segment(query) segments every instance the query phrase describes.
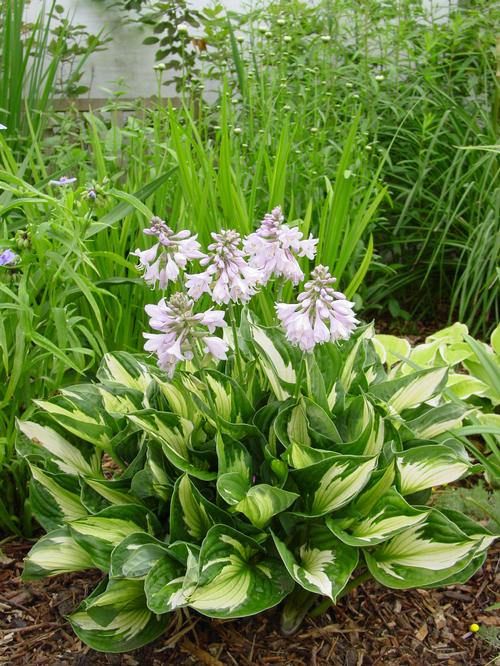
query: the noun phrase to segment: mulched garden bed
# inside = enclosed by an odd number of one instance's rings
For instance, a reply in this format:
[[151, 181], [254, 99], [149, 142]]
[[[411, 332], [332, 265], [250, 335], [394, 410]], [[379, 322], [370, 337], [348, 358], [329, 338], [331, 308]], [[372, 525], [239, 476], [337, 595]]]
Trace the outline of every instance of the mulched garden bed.
[[[458, 585], [442, 590], [392, 591], [370, 582], [340, 601], [334, 610], [313, 621], [308, 619], [294, 637], [284, 637], [280, 634], [278, 613], [272, 610], [259, 616], [235, 621], [209, 620], [189, 611], [173, 614], [170, 629], [153, 644], [125, 655], [107, 655], [93, 651], [79, 641], [64, 618], [100, 580], [97, 572], [61, 576], [43, 581], [21, 582], [22, 560], [31, 545], [25, 542], [11, 541], [3, 547], [5, 557], [0, 560], [0, 664], [18, 665], [77, 666], [155, 666], [160, 664], [221, 666], [270, 665], [297, 666], [329, 664], [347, 666], [383, 666], [480, 665], [494, 664], [499, 651], [493, 644], [493, 635], [500, 622], [494, 611], [488, 612], [486, 608], [499, 600], [499, 574], [500, 548], [492, 550], [486, 565], [465, 585]], [[471, 623], [477, 623], [492, 636], [488, 642], [468, 630]]]

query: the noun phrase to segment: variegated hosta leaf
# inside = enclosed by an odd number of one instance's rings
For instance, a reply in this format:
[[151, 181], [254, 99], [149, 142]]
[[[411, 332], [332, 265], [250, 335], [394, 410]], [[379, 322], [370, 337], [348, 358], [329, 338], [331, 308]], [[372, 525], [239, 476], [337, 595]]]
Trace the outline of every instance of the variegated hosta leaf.
[[327, 526], [337, 537], [350, 546], [361, 547], [372, 546], [382, 542], [403, 531], [424, 521], [428, 515], [429, 510], [416, 509], [407, 503], [396, 490], [392, 489], [380, 498], [367, 516], [356, 516], [354, 511], [342, 518], [330, 517], [326, 519]]
[[299, 496], [297, 493], [289, 492], [277, 487], [272, 486], [268, 484], [259, 484], [252, 487], [247, 491], [245, 496], [233, 507], [233, 510], [243, 513], [255, 527], [260, 529], [264, 528], [273, 516], [278, 514], [290, 507]]
[[35, 401], [37, 405], [49, 414], [54, 421], [73, 434], [80, 438], [105, 450], [109, 449], [113, 437], [119, 430], [117, 421], [106, 412], [102, 398], [97, 386], [90, 384], [80, 385], [61, 390], [61, 394], [54, 397], [47, 401], [41, 400]]
[[448, 431], [452, 431], [460, 427], [467, 411], [466, 407], [460, 404], [452, 403], [447, 403], [437, 407], [429, 408], [417, 417], [410, 420], [406, 420], [405, 427], [409, 432], [407, 439], [412, 439], [417, 438], [430, 440]]
[[251, 323], [250, 327], [251, 335], [251, 343], [255, 350], [258, 362], [268, 380], [273, 392], [278, 400], [285, 400], [293, 393], [297, 378], [295, 369], [299, 367], [301, 355], [298, 349], [288, 344], [282, 331], [276, 327], [264, 327]]
[[309, 399], [302, 397], [297, 404], [292, 404], [280, 410], [273, 424], [275, 434], [284, 446], [288, 447], [294, 444], [298, 444], [302, 446], [315, 446], [325, 449], [333, 449], [337, 444], [342, 442], [341, 436], [329, 415], [318, 405]]
[[454, 481], [464, 476], [471, 468], [471, 464], [465, 459], [455, 454], [453, 450], [446, 446], [433, 444], [414, 447], [396, 456], [396, 463], [398, 474], [398, 488], [402, 495], [408, 495], [422, 490]]
[[82, 502], [90, 513], [95, 513], [111, 505], [136, 504], [142, 505], [141, 499], [129, 493], [130, 481], [123, 479], [103, 479], [81, 478], [80, 483], [82, 488], [81, 495]]
[[309, 446], [303, 446], [294, 442], [284, 453], [283, 457], [288, 462], [289, 466], [295, 469], [301, 469], [313, 465], [326, 459], [334, 458], [337, 454], [331, 451], [326, 451], [322, 449], [316, 449]]
[[194, 427], [192, 422], [174, 414], [149, 410], [145, 410], [127, 416], [136, 426], [161, 443], [163, 451], [170, 463], [179, 469], [201, 479], [209, 480], [216, 478], [216, 473], [209, 471], [207, 463], [191, 452], [190, 445], [190, 438]]
[[358, 551], [335, 538], [329, 530], [322, 526], [312, 526], [305, 542], [291, 549], [280, 539], [276, 535], [272, 534], [277, 549], [291, 577], [306, 590], [327, 596], [334, 601], [347, 583], [351, 574], [358, 562]]
[[144, 408], [145, 397], [143, 393], [123, 386], [117, 383], [107, 382], [95, 385], [100, 394], [104, 407], [107, 413], [117, 418]]
[[51, 458], [61, 471], [67, 474], [96, 476], [100, 475], [100, 457], [93, 447], [88, 451], [88, 444], [80, 448], [72, 444], [52, 428], [40, 425], [32, 421], [17, 421], [18, 428], [22, 434], [39, 448], [42, 448], [49, 453]]
[[69, 525], [75, 541], [90, 554], [96, 566], [104, 570], [109, 569], [110, 556], [113, 548], [129, 535], [139, 532], [157, 533], [160, 529], [155, 516], [142, 507], [131, 505], [109, 507], [94, 515], [72, 521]]
[[343, 389], [346, 394], [350, 391], [351, 387], [360, 380], [365, 382], [365, 377], [363, 371], [363, 367], [366, 357], [367, 341], [372, 339], [374, 335], [374, 328], [372, 323], [364, 327], [359, 327], [355, 333], [346, 344], [347, 348], [351, 347], [344, 359], [340, 379], [340, 383]]
[[206, 499], [196, 487], [187, 475], [183, 475], [176, 482], [170, 506], [170, 535], [171, 541], [186, 541], [194, 543], [201, 543], [207, 532], [214, 524], [231, 522], [230, 516], [224, 511]]
[[493, 534], [476, 521], [455, 510], [446, 509], [441, 511], [446, 517], [456, 524], [459, 529], [470, 538], [478, 543], [476, 554], [465, 568], [444, 580], [440, 582], [440, 586], [459, 584], [467, 582], [482, 565], [486, 559], [487, 549], [500, 535], [498, 534]]
[[145, 581], [145, 590], [148, 607], [156, 613], [163, 614], [184, 606], [188, 605], [189, 597], [195, 589], [199, 574], [199, 564], [198, 559], [199, 551], [196, 547], [189, 544], [187, 548], [187, 559], [186, 566], [182, 565], [171, 552], [167, 552], [154, 564]]
[[418, 371], [408, 375], [392, 380], [373, 385], [370, 390], [372, 396], [381, 400], [387, 404], [391, 412], [399, 414], [405, 409], [419, 405], [429, 400], [445, 386], [448, 371], [447, 367]]
[[155, 368], [141, 361], [134, 355], [121, 351], [119, 352], [110, 352], [104, 355], [100, 366], [97, 372], [97, 376], [99, 380], [104, 382], [108, 381], [117, 383], [145, 394], [152, 380], [152, 375], [157, 372]]
[[129, 535], [122, 540], [114, 549], [111, 554], [110, 575], [111, 578], [142, 578], [146, 576], [156, 562], [164, 556], [168, 549], [168, 545], [145, 532], [137, 532]]
[[50, 530], [67, 522], [86, 516], [88, 512], [82, 503], [79, 494], [79, 483], [74, 481], [74, 477], [68, 477], [73, 484], [73, 490], [69, 491], [64, 483], [64, 475], [57, 475], [46, 472], [30, 463], [30, 469], [32, 476], [30, 484], [30, 497], [33, 514], [46, 530]]
[[169, 616], [157, 616], [147, 608], [143, 582], [139, 580], [111, 580], [106, 584], [101, 584], [80, 606], [68, 619], [78, 637], [93, 649], [109, 653], [129, 652], [154, 640], [165, 630]]
[[135, 473], [132, 479], [131, 488], [134, 495], [140, 498], [157, 497], [164, 501], [169, 498], [173, 490], [173, 482], [167, 469], [168, 463], [167, 459], [163, 454], [161, 445], [157, 440], [150, 439], [146, 444], [147, 450], [144, 468]]
[[489, 386], [479, 379], [465, 374], [452, 372], [448, 375], [447, 387], [458, 399], [465, 400], [472, 396], [482, 396], [486, 394]]
[[263, 611], [276, 605], [292, 590], [293, 583], [281, 561], [267, 556], [264, 550], [256, 541], [240, 532], [222, 525], [211, 527], [202, 545], [199, 562], [199, 577], [196, 587], [189, 596], [188, 604], [203, 614], [213, 617], [232, 618], [247, 616]]
[[376, 580], [389, 587], [403, 589], [426, 586], [435, 586], [464, 569], [478, 553], [478, 541], [469, 537], [454, 523], [436, 509], [432, 509], [424, 522], [401, 532], [372, 550], [364, 552], [370, 572]]
[[396, 336], [383, 334], [376, 334], [373, 339], [373, 343], [382, 363], [386, 364], [390, 367], [397, 363], [401, 362], [401, 357], [409, 357], [411, 349], [409, 342], [404, 338], [400, 338]]
[[170, 408], [169, 411], [185, 419], [193, 421], [200, 421], [200, 415], [195, 414], [195, 407], [189, 391], [186, 390], [180, 379], [176, 378], [170, 381], [164, 381], [155, 376], [155, 381], [163, 395], [166, 399]]
[[393, 487], [395, 478], [395, 465], [393, 459], [385, 468], [376, 470], [373, 474], [369, 482], [363, 491], [354, 501], [351, 507], [355, 514], [363, 516], [368, 515], [379, 500]]
[[349, 456], [338, 455], [302, 469], [293, 471], [292, 475], [300, 490], [305, 505], [303, 514], [311, 516], [321, 516], [339, 509], [347, 504], [359, 494], [370, 478], [377, 465], [377, 457]]
[[88, 552], [78, 545], [72, 537], [68, 527], [64, 526], [47, 533], [31, 549], [24, 561], [23, 580], [32, 580], [65, 573], [93, 568], [94, 564]]

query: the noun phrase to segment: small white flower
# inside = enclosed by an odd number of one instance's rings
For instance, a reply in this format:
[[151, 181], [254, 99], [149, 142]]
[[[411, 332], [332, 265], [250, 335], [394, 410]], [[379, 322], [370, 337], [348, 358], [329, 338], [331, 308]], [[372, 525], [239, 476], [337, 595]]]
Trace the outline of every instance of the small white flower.
[[259, 272], [249, 265], [244, 258], [244, 254], [239, 247], [240, 243], [240, 236], [235, 230], [226, 230], [219, 233], [211, 233], [215, 242], [208, 246], [209, 254], [199, 263], [207, 269], [201, 273], [187, 276], [186, 283], [189, 296], [195, 299], [200, 298], [203, 293], [210, 293], [214, 302], [227, 304], [231, 301], [248, 302], [255, 293], [260, 277]]
[[160, 289], [165, 289], [169, 282], [175, 282], [186, 267], [188, 261], [200, 259], [206, 256], [200, 250], [200, 244], [196, 241], [197, 235], [191, 236], [191, 232], [184, 230], [176, 233], [167, 226], [165, 222], [158, 217], [154, 217], [151, 221], [151, 226], [143, 232], [147, 235], [153, 235], [157, 237], [159, 242], [149, 249], [142, 251], [138, 249], [130, 254], [139, 257], [139, 268], [144, 269], [144, 280], [154, 288], [158, 282]]
[[303, 235], [297, 227], [292, 228], [285, 224], [281, 207], [277, 207], [270, 213], [266, 214], [258, 230], [247, 237], [244, 243], [244, 250], [250, 257], [249, 262], [251, 266], [262, 273], [261, 283], [265, 284], [273, 277], [283, 277], [297, 285], [304, 277], [296, 257], [307, 257], [314, 260], [318, 240], [311, 236], [307, 239], [303, 239]]
[[179, 362], [194, 359], [197, 345], [201, 345], [202, 352], [209, 354], [217, 360], [225, 360], [228, 346], [224, 340], [212, 335], [218, 327], [223, 328], [227, 326], [224, 320], [224, 312], [211, 309], [201, 313], [193, 314], [194, 301], [181, 292], [177, 292], [170, 298], [168, 302], [163, 299], [156, 305], [147, 305], [145, 309], [150, 318], [149, 324], [158, 334], [145, 333], [144, 336], [147, 340], [144, 346], [145, 350], [156, 354], [158, 358], [158, 366], [166, 371], [168, 375], [172, 377]]
[[306, 283], [304, 291], [299, 295], [297, 304], [290, 304], [280, 303], [276, 304], [277, 315], [284, 328], [287, 339], [293, 344], [297, 345], [305, 352], [311, 352], [316, 344], [343, 339], [348, 339], [358, 322], [352, 309], [353, 303], [347, 300], [343, 293], [335, 291], [331, 285], [337, 280], [330, 275], [327, 267], [319, 265], [311, 272], [311, 280]]

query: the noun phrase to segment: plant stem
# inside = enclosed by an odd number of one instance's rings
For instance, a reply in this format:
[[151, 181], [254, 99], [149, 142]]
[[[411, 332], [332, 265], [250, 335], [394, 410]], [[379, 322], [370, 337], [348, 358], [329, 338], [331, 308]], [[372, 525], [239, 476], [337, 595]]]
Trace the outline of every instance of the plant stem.
[[301, 386], [304, 373], [305, 363], [305, 354], [302, 355], [302, 356], [300, 365], [296, 380], [296, 386], [295, 393], [294, 397], [297, 401], [299, 397], [301, 392]]
[[[349, 582], [337, 597], [337, 601], [346, 595], [354, 589], [372, 577], [369, 571], [365, 571]], [[315, 618], [325, 613], [332, 604], [333, 606], [331, 599], [327, 598], [313, 609], [309, 614], [310, 618]]]
[[238, 374], [238, 379], [243, 378], [243, 373], [241, 361], [241, 354], [238, 339], [237, 327], [236, 318], [234, 312], [234, 305], [231, 303], [229, 307], [229, 312], [234, 343], [235, 351], [235, 355]]

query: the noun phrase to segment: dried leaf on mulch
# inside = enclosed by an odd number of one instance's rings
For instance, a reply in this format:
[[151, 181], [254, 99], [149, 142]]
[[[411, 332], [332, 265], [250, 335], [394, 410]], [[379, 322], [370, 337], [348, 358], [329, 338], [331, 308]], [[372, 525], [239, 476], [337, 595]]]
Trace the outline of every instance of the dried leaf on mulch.
[[[167, 633], [153, 644], [125, 655], [107, 655], [90, 650], [76, 638], [64, 617], [94, 588], [100, 577], [98, 572], [60, 576], [43, 581], [21, 582], [22, 559], [30, 546], [24, 542], [11, 542], [4, 547], [5, 557], [0, 562], [0, 664], [22, 666], [31, 664], [39, 666], [158, 666], [162, 664], [216, 666], [274, 665], [293, 666], [414, 666], [451, 665], [484, 666], [495, 663], [498, 648], [494, 646], [498, 619], [496, 610], [486, 611], [487, 607], [499, 601], [497, 572], [500, 550], [494, 551], [481, 571], [469, 583], [439, 590], [388, 591], [371, 580], [317, 620], [308, 619], [294, 637], [283, 637], [279, 631], [279, 613], [275, 610], [253, 617], [235, 621], [210, 620], [190, 611], [174, 613]], [[471, 623], [481, 624], [480, 634], [473, 634], [468, 630]], [[482, 627], [489, 642], [481, 638]]]

